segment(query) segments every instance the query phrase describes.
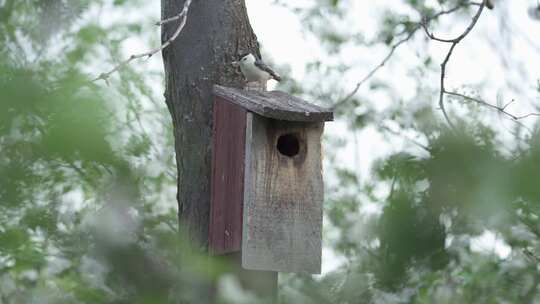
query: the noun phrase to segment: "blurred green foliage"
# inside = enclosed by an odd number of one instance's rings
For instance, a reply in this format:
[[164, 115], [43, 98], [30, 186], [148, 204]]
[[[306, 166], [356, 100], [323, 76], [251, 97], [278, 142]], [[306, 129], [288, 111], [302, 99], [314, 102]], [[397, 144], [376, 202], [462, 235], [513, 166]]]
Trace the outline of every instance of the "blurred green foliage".
[[[141, 1], [63, 0], [0, 0], [0, 195], [0, 303], [208, 303], [210, 281], [218, 281], [219, 303], [253, 303], [266, 301], [243, 291], [236, 278], [222, 274], [232, 271], [228, 264], [198, 256], [182, 242], [177, 230], [172, 126], [164, 103], [149, 83], [162, 80], [158, 72], [141, 73], [137, 64], [127, 66], [109, 80], [110, 85], [90, 83], [89, 69], [96, 75], [125, 56], [121, 41], [134, 36], [155, 42], [157, 34], [144, 25], [152, 22], [121, 20], [109, 25], [99, 24], [93, 14], [102, 10], [140, 10]], [[354, 134], [371, 128], [390, 142], [406, 137], [415, 149], [392, 151], [378, 158], [367, 178], [339, 159], [338, 149], [349, 141], [327, 137], [327, 152], [326, 226], [330, 226], [324, 239], [334, 252], [345, 259], [337, 269], [319, 278], [300, 275], [283, 275], [280, 280], [282, 303], [534, 303], [539, 301], [540, 228], [540, 137], [534, 125], [529, 132], [517, 124], [513, 139], [500, 139], [501, 129], [483, 119], [487, 114], [466, 103], [467, 116], [459, 116], [459, 130], [450, 133], [433, 106], [433, 88], [425, 84], [424, 74], [434, 67], [427, 52], [419, 58], [417, 70], [410, 73], [418, 85], [415, 98], [421, 105], [410, 106], [384, 79], [374, 79], [367, 88], [336, 109], [339, 121], [346, 123], [347, 132]], [[305, 7], [294, 7], [294, 3], [285, 2], [305, 23], [307, 32], [317, 38], [330, 56], [340, 56], [343, 49], [352, 46], [389, 49], [396, 42], [417, 30], [419, 16], [432, 14], [442, 6], [453, 7], [465, 1], [400, 1], [410, 12], [387, 10], [379, 21], [376, 36], [343, 26], [348, 19], [350, 1], [318, 0]], [[341, 76], [351, 68], [347, 62], [318, 60], [308, 63], [307, 71], [320, 78], [300, 85], [291, 81], [282, 88], [318, 100], [338, 101], [347, 93]], [[396, 102], [380, 111], [373, 97], [383, 94]], [[474, 249], [482, 236], [493, 249]], [[469, 9], [457, 11], [456, 20], [465, 16]], [[97, 63], [103, 65], [96, 71], [89, 68]], [[366, 206], [376, 210], [370, 213], [362, 212]]]
[[[185, 248], [178, 233], [173, 190], [175, 186], [172, 138], [168, 113], [164, 105], [156, 102], [155, 94], [147, 83], [149, 76], [143, 76], [130, 66], [110, 80], [110, 87], [90, 82], [91, 76], [87, 71], [90, 61], [115, 62], [123, 56], [120, 42], [127, 37], [141, 34], [140, 21], [102, 25], [85, 15], [111, 6], [107, 1], [58, 0], [46, 1], [7, 1], [0, 2], [0, 40], [2, 44], [0, 62], [0, 303], [164, 303], [176, 300], [200, 299], [207, 294], [204, 284], [212, 278], [213, 274], [203, 270], [208, 262]], [[131, 1], [114, 1], [113, 5], [123, 10], [136, 9], [139, 4]], [[147, 128], [153, 130], [154, 139], [148, 134]], [[211, 268], [219, 272], [219, 264]]]

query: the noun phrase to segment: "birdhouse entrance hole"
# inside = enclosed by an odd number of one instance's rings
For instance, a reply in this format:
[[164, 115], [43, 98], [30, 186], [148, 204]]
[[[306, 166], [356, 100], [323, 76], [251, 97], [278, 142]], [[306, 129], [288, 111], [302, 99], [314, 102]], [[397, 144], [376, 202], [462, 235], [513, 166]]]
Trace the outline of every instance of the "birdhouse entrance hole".
[[297, 155], [299, 153], [300, 149], [300, 143], [297, 134], [288, 133], [288, 134], [281, 135], [278, 139], [277, 144], [277, 148], [280, 153], [288, 157], [293, 157]]

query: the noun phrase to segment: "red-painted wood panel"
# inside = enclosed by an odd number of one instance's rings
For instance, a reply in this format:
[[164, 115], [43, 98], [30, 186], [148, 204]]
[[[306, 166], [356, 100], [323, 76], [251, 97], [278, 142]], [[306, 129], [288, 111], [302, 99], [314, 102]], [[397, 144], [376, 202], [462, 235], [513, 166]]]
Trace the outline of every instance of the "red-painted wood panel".
[[214, 254], [224, 254], [241, 250], [244, 182], [245, 137], [246, 127], [246, 110], [217, 96], [214, 103], [213, 146], [213, 155], [211, 189], [211, 209], [209, 233], [209, 243], [210, 251]]

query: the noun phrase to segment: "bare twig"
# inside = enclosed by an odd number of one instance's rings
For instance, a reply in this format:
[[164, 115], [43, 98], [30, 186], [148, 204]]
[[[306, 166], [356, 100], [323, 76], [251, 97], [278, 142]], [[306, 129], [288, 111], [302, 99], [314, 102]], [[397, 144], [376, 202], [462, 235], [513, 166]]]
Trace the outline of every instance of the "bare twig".
[[484, 100], [459, 93], [446, 90], [445, 86], [446, 68], [455, 48], [472, 30], [477, 23], [488, 0], [484, 0], [483, 2], [478, 4], [479, 7], [477, 12], [468, 26], [459, 36], [450, 39], [437, 37], [428, 30], [428, 22], [424, 22], [422, 25], [427, 36], [432, 40], [451, 44], [451, 45], [441, 65], [439, 101], [439, 106], [443, 114], [445, 119], [451, 128], [455, 131], [455, 127], [449, 118], [449, 117], [445, 108], [444, 97], [446, 95], [450, 95], [463, 98], [463, 99], [475, 102], [479, 104], [495, 110], [509, 117], [513, 120], [516, 121], [533, 116], [540, 116], [540, 113], [531, 113], [520, 116], [514, 115], [506, 110], [508, 106], [514, 102], [514, 100], [503, 106], [495, 105], [484, 101]]
[[[470, 33], [476, 24], [480, 17], [485, 6], [485, 1], [488, 1], [486, 0], [479, 5], [479, 8], [477, 12], [469, 25], [462, 34], [455, 38], [450, 39], [446, 39], [435, 37], [433, 33], [430, 33], [427, 27], [429, 23], [434, 18], [426, 19], [422, 24], [423, 27], [426, 33], [430, 39], [442, 42], [456, 44], [460, 42]], [[452, 12], [456, 10], [454, 8], [453, 10], [449, 10], [448, 12]]]
[[450, 43], [451, 45], [446, 55], [444, 60], [441, 65], [440, 83], [439, 102], [439, 106], [443, 114], [445, 119], [451, 128], [451, 129], [455, 130], [456, 129], [449, 117], [445, 108], [444, 99], [445, 94], [450, 93], [446, 91], [445, 86], [446, 68], [455, 48], [472, 30], [477, 23], [486, 4], [486, 0], [485, 0], [480, 3], [477, 13], [474, 16], [471, 22], [465, 30], [458, 36], [454, 38], [450, 39], [437, 38], [434, 34], [429, 32], [428, 27], [429, 20], [426, 20], [422, 25], [424, 29], [426, 34], [430, 39], [441, 42], [446, 43]]
[[177, 20], [181, 18], [185, 15], [186, 15], [187, 11], [188, 10], [182, 10], [180, 13], [172, 17], [159, 21], [154, 24], [157, 26], [161, 26], [167, 23]]
[[419, 26], [417, 26], [404, 38], [400, 40], [391, 47], [390, 51], [382, 61], [373, 69], [361, 80], [357, 83], [353, 91], [352, 91], [344, 98], [337, 103], [336, 102], [335, 108], [345, 103], [356, 94], [362, 85], [368, 80], [381, 68], [389, 61], [398, 47], [402, 44], [410, 40], [419, 28]]
[[363, 78], [356, 84], [354, 89], [342, 99], [335, 104], [334, 107], [338, 107], [345, 103], [353, 97], [364, 83], [375, 75], [391, 58], [394, 54], [397, 48], [406, 42], [409, 41], [420, 28], [431, 21], [436, 19], [444, 15], [450, 14], [462, 8], [466, 7], [470, 5], [480, 5], [480, 3], [472, 2], [464, 2], [452, 8], [447, 10], [443, 10], [429, 17], [424, 17], [423, 20], [417, 23], [404, 38], [398, 41], [392, 45], [388, 53], [379, 64], [375, 67]]
[[510, 104], [514, 102], [514, 100], [501, 107], [487, 102], [478, 98], [473, 97], [465, 95], [460, 93], [447, 91], [444, 91], [445, 94], [460, 97], [467, 100], [475, 102], [479, 104], [493, 109], [507, 116], [516, 121], [534, 116], [540, 116], [540, 113], [531, 113], [519, 116], [506, 111], [506, 109]]
[[439, 102], [439, 106], [440, 108], [443, 113], [445, 119], [449, 125], [452, 129], [455, 129], [455, 127], [449, 118], [449, 117], [445, 108], [444, 100], [445, 88], [445, 81], [446, 69], [447, 63], [448, 63], [453, 51], [457, 44], [458, 43], [453, 43], [448, 52], [442, 64], [441, 63], [440, 85]]
[[429, 153], [433, 152], [432, 151], [431, 148], [421, 143], [415, 139], [409, 137], [404, 134], [399, 132], [399, 131], [392, 130], [390, 127], [383, 124], [380, 125], [381, 129], [382, 129], [396, 136], [399, 136], [413, 144]]
[[515, 102], [515, 100], [511, 100], [511, 101], [507, 103], [507, 104], [502, 107], [503, 111], [504, 110], [510, 105]]
[[130, 63], [134, 60], [146, 57], [148, 59], [157, 53], [160, 52], [172, 44], [181, 33], [187, 21], [188, 11], [191, 4], [192, 0], [186, 0], [183, 7], [182, 11], [178, 14], [170, 18], [164, 19], [156, 24], [162, 25], [176, 20], [181, 19], [181, 20], [176, 30], [173, 35], [158, 47], [146, 52], [132, 55], [127, 59], [121, 62], [112, 69], [106, 73], [102, 73], [97, 77], [90, 82], [95, 82], [99, 80], [103, 80], [108, 83], [108, 78], [114, 73]]

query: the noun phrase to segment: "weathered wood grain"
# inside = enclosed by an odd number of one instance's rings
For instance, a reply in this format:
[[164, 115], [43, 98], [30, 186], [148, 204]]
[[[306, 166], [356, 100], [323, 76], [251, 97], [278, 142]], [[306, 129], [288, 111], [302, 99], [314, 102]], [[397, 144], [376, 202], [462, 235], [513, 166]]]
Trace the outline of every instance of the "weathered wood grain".
[[306, 122], [314, 122], [329, 121], [333, 120], [333, 111], [309, 103], [301, 99], [280, 91], [261, 91], [245, 90], [215, 85], [214, 88], [214, 94], [238, 105], [248, 110], [264, 117], [280, 120]]
[[244, 169], [246, 117], [248, 111], [217, 96], [214, 105], [214, 126], [211, 192], [211, 202], [209, 236], [209, 242], [210, 252], [214, 254], [221, 254], [240, 251], [242, 235], [242, 218], [244, 187]]
[[[246, 133], [246, 158], [244, 192], [242, 266], [248, 269], [303, 273], [320, 273], [321, 257], [323, 187], [321, 156], [321, 137], [324, 124], [319, 122], [309, 123], [278, 121], [248, 113]], [[298, 138], [299, 142], [298, 154], [292, 157], [281, 154], [276, 147], [278, 138], [285, 134], [290, 134]]]

